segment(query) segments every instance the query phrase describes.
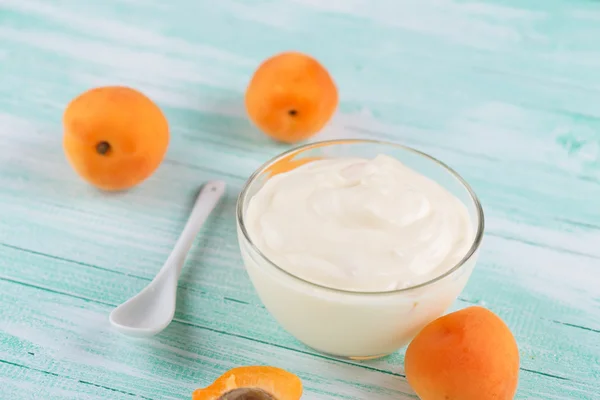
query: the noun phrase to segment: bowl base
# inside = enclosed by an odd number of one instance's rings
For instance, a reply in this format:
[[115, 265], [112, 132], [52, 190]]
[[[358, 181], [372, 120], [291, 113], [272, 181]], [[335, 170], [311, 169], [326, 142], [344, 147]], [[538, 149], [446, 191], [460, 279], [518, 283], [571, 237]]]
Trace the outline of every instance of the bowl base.
[[386, 353], [388, 354], [383, 354], [371, 356], [362, 356], [348, 357], [344, 357], [350, 360], [357, 361], [364, 361], [377, 359], [385, 357], [391, 354], [392, 353]]
[[386, 353], [377, 355], [367, 356], [343, 356], [325, 352], [319, 350], [313, 349], [320, 353], [329, 357], [330, 357], [342, 360], [359, 361], [365, 361], [377, 359], [386, 357], [394, 353]]

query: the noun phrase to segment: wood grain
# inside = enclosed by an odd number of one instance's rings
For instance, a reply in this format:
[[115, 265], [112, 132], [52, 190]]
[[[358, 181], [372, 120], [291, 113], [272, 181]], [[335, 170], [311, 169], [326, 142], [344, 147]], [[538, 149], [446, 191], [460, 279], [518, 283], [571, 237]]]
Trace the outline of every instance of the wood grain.
[[[208, 384], [229, 367], [251, 364], [271, 364], [290, 369], [303, 377], [307, 399], [369, 399], [416, 398], [403, 377], [402, 351], [382, 360], [362, 363], [336, 360], [314, 353], [282, 330], [261, 305], [246, 275], [238, 252], [233, 211], [240, 187], [257, 166], [288, 147], [272, 143], [248, 124], [241, 98], [251, 72], [261, 60], [280, 50], [295, 49], [312, 53], [328, 67], [340, 87], [341, 107], [333, 121], [316, 139], [354, 137], [393, 140], [416, 147], [450, 164], [471, 183], [485, 206], [487, 230], [480, 260], [470, 281], [454, 308], [481, 303], [501, 315], [516, 335], [523, 358], [518, 399], [597, 399], [600, 392], [600, 116], [600, 43], [600, 6], [597, 2], [496, 0], [492, 2], [360, 0], [323, 2], [315, 0], [257, 1], [175, 1], [107, 0], [103, 2], [0, 0], [0, 319], [0, 378], [6, 399], [188, 398], [194, 388]], [[69, 99], [93, 85], [127, 84], [145, 91], [164, 108], [173, 130], [167, 160], [150, 180], [128, 193], [108, 195], [88, 187], [69, 169], [61, 149], [61, 116]], [[183, 226], [200, 183], [215, 176], [228, 182], [229, 193], [198, 239], [182, 275], [176, 320], [164, 333], [148, 341], [131, 341], [110, 330], [106, 318], [109, 310], [145, 286], [162, 265]]]

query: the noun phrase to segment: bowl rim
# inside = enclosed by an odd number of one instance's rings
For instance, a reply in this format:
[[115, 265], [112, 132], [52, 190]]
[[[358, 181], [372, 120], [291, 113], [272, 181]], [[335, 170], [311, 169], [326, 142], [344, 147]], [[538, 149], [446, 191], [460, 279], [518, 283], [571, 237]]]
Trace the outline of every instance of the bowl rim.
[[[236, 207], [236, 220], [239, 230], [252, 249], [268, 264], [289, 277], [317, 288], [349, 295], [364, 295], [372, 296], [405, 293], [429, 286], [445, 278], [461, 268], [478, 250], [482, 242], [485, 226], [483, 207], [474, 191], [464, 178], [453, 169], [443, 162], [428, 154], [410, 147], [395, 142], [371, 139], [336, 139], [312, 142], [298, 146], [281, 153], [264, 163], [254, 171], [246, 181], [238, 196]], [[313, 148], [332, 146], [342, 144], [361, 144], [359, 143], [389, 146], [404, 150], [430, 160], [450, 173], [467, 191], [476, 209], [477, 220], [477, 228], [471, 245], [466, 253], [456, 265], [437, 276], [424, 282], [404, 288], [384, 291], [358, 291], [335, 288], [313, 282], [292, 274], [269, 259], [256, 245], [251, 239], [244, 222], [244, 204], [248, 195], [248, 191], [257, 178], [278, 162], [286, 158], [292, 158], [294, 154], [301, 153]]]

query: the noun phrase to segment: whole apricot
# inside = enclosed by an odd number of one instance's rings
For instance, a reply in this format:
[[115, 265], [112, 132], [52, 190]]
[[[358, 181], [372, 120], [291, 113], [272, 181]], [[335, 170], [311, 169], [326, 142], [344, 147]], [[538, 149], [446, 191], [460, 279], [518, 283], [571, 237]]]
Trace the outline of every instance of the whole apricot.
[[246, 91], [245, 102], [247, 112], [252, 122], [267, 135], [276, 140], [287, 143], [293, 143], [307, 139], [321, 130], [331, 118], [338, 104], [338, 93], [336, 85], [325, 67], [311, 56], [297, 52], [284, 52], [269, 58], [260, 65], [252, 77]]
[[101, 189], [111, 191], [128, 189], [142, 182], [156, 170], [164, 158], [169, 142], [169, 132], [168, 121], [159, 107], [147, 96], [132, 88], [117, 86], [109, 86], [90, 89], [73, 99], [68, 105], [63, 116], [64, 133], [63, 145], [66, 156], [71, 166], [84, 180]]
[[405, 371], [408, 382], [422, 400], [508, 400], [513, 399], [517, 389], [519, 369], [519, 352], [515, 339], [506, 324], [496, 315], [483, 307], [473, 306], [441, 317], [431, 322], [421, 330], [408, 346], [405, 357]]

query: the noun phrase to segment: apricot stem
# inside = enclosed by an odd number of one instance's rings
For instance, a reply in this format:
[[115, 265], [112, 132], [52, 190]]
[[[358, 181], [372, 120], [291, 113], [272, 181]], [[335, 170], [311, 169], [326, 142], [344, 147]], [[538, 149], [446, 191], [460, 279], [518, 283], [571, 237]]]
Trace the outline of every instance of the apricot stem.
[[293, 109], [292, 109], [288, 111], [288, 114], [291, 116], [296, 116], [297, 114], [297, 110]]
[[220, 396], [217, 400], [278, 400], [270, 394], [263, 390], [258, 388], [239, 388], [230, 391]]
[[107, 154], [111, 147], [109, 143], [105, 141], [101, 141], [103, 142], [99, 142], [96, 146], [96, 150], [99, 154], [103, 155]]

